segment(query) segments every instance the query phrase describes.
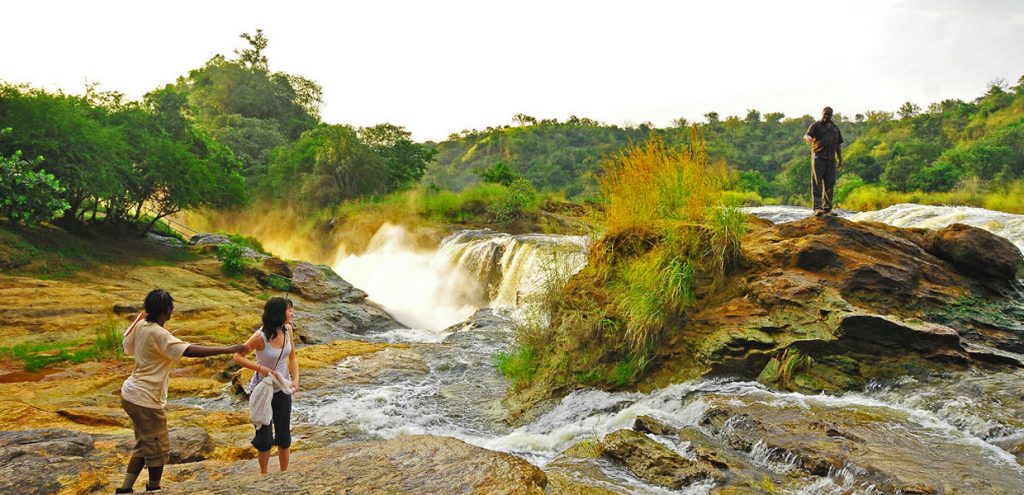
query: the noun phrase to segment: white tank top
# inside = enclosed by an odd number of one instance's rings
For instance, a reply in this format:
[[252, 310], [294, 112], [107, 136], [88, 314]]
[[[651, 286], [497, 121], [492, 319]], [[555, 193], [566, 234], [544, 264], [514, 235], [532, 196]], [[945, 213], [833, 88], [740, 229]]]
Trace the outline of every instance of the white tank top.
[[[256, 361], [260, 366], [276, 370], [281, 377], [291, 380], [290, 373], [288, 369], [288, 357], [291, 351], [291, 343], [288, 334], [290, 328], [286, 324], [285, 331], [284, 346], [280, 349], [274, 348], [267, 339], [261, 328], [258, 332], [263, 340], [264, 344], [263, 350], [256, 350]], [[255, 385], [266, 376], [259, 373], [254, 373], [249, 385], [251, 391]], [[274, 386], [275, 393], [280, 390], [275, 381]]]

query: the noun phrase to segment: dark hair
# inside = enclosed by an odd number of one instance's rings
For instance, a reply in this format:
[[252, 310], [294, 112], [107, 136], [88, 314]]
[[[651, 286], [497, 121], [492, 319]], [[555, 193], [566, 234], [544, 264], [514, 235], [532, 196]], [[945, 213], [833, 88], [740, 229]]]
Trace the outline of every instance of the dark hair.
[[832, 108], [827, 106], [826, 108], [825, 106], [822, 112], [823, 114], [825, 113], [832, 114], [834, 113]]
[[278, 329], [283, 328], [287, 317], [287, 309], [293, 306], [292, 301], [286, 298], [278, 296], [274, 296], [267, 301], [264, 307], [264, 312], [262, 318], [262, 332], [268, 341], [272, 339], [276, 336]]
[[146, 320], [152, 322], [158, 317], [173, 310], [173, 298], [169, 293], [162, 289], [153, 289], [146, 297], [144, 303], [146, 314]]

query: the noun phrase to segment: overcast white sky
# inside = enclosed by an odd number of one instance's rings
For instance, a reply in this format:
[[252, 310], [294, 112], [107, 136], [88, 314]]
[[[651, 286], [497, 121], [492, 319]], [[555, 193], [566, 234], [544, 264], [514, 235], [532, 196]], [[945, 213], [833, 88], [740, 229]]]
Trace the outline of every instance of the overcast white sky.
[[86, 81], [100, 83], [102, 89], [123, 91], [134, 99], [200, 66], [216, 53], [228, 55], [245, 44], [237, 35], [263, 28], [271, 43], [266, 51], [272, 70], [302, 74], [324, 87], [323, 119], [328, 122], [362, 125], [390, 122], [406, 126], [417, 140], [439, 140], [459, 130], [509, 123], [515, 113], [563, 119], [574, 114], [617, 124], [650, 121], [662, 127], [679, 117], [700, 121], [707, 112], [742, 115], [751, 108], [794, 116], [817, 113], [826, 104], [847, 115], [868, 110], [894, 110], [906, 100], [922, 105], [946, 98], [970, 99], [980, 95], [995, 77], [1014, 83], [1024, 72], [1024, 0], [922, 1], [620, 1], [456, 1], [272, 2], [256, 1], [94, 2], [33, 0], [4, 3], [0, 43], [0, 80], [80, 93]]

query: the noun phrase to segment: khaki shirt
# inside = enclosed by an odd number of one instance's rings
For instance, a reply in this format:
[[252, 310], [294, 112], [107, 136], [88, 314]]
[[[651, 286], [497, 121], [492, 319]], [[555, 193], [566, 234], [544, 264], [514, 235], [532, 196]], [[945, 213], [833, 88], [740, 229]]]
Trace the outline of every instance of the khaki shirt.
[[126, 354], [135, 356], [135, 365], [132, 374], [126, 379], [121, 388], [121, 396], [129, 402], [146, 408], [161, 409], [165, 408], [168, 391], [169, 373], [174, 364], [180, 359], [189, 344], [179, 339], [158, 324], [147, 321], [141, 321], [132, 332], [125, 337], [123, 344]]

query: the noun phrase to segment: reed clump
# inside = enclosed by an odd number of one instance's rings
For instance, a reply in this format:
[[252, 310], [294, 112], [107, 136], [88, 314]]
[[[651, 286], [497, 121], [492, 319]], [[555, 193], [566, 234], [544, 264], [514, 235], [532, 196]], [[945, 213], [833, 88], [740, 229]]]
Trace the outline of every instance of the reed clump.
[[[558, 388], [579, 384], [614, 387], [634, 383], [645, 371], [659, 345], [673, 332], [684, 331], [685, 315], [698, 304], [702, 295], [714, 289], [741, 260], [740, 241], [745, 229], [745, 216], [737, 208], [727, 205], [723, 190], [727, 177], [725, 163], [709, 161], [702, 139], [694, 131], [692, 148], [670, 150], [658, 136], [607, 157], [599, 183], [604, 212], [601, 224], [601, 236], [592, 244], [585, 269], [546, 293], [545, 331], [521, 332], [517, 345], [531, 350], [532, 381], [543, 382], [546, 387]], [[517, 388], [523, 388], [522, 374], [517, 374]]]

